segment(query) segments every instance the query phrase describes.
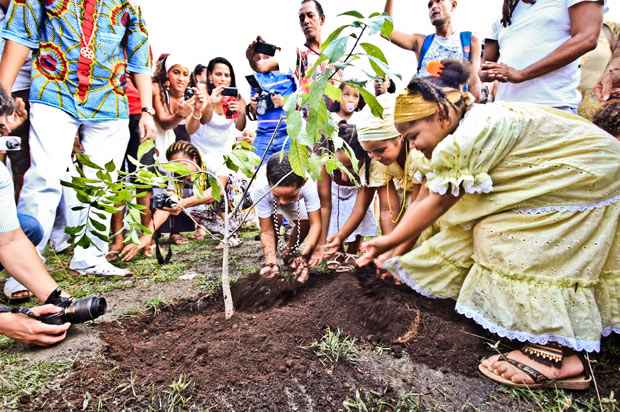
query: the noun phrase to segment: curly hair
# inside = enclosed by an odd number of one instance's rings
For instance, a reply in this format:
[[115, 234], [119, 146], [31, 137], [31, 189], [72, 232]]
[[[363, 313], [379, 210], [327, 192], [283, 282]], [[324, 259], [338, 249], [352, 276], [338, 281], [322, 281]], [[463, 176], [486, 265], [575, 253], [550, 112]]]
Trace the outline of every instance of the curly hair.
[[620, 99], [607, 102], [600, 111], [596, 113], [593, 119], [593, 123], [620, 140]]
[[[442, 88], [460, 89], [469, 79], [471, 72], [471, 67], [469, 63], [460, 62], [455, 60], [444, 60], [440, 63], [444, 66], [441, 74], [437, 77], [414, 77], [406, 88], [412, 93], [420, 93], [425, 100], [431, 102], [436, 102], [439, 107], [439, 116], [442, 121], [448, 119], [450, 107], [456, 108], [454, 104], [448, 100]], [[457, 105], [465, 105], [464, 100]]]
[[279, 182], [278, 187], [291, 187], [300, 188], [305, 184], [306, 180], [302, 177], [294, 173], [287, 154], [275, 153], [270, 158], [267, 163], [266, 173], [269, 185], [272, 186]]

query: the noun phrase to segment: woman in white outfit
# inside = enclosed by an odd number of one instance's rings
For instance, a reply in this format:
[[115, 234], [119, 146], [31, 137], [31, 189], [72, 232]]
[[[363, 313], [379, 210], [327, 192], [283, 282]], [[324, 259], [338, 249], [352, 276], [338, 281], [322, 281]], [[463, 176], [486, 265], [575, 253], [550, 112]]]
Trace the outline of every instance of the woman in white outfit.
[[[223, 187], [228, 187], [231, 192], [238, 192], [241, 185], [240, 178], [227, 168], [224, 157], [232, 152], [233, 146], [240, 137], [246, 125], [245, 102], [236, 90], [236, 82], [234, 70], [230, 62], [222, 57], [216, 57], [207, 64], [207, 81], [206, 85], [199, 82], [196, 87], [203, 89], [208, 97], [208, 101], [203, 111], [200, 125], [187, 128], [191, 138], [191, 142], [199, 151], [207, 170], [219, 179]], [[220, 233], [223, 229], [221, 214], [216, 205], [204, 206], [209, 209], [212, 216], [207, 226], [209, 230]], [[200, 229], [196, 234], [197, 239], [204, 238], [205, 233]]]

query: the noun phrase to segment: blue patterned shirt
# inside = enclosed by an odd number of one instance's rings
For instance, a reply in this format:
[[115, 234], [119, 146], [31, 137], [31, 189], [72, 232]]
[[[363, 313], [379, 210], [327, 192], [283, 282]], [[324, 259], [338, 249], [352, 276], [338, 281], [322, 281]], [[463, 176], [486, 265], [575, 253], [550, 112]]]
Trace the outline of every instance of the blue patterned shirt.
[[[128, 105], [125, 93], [126, 72], [150, 74], [148, 35], [139, 5], [135, 0], [12, 0], [6, 15], [5, 25], [0, 34], [3, 38], [12, 40], [33, 49], [32, 82], [30, 96], [31, 103], [40, 103], [56, 107], [81, 120], [101, 121], [128, 117]], [[80, 53], [80, 49], [91, 39], [90, 48], [93, 53]]]

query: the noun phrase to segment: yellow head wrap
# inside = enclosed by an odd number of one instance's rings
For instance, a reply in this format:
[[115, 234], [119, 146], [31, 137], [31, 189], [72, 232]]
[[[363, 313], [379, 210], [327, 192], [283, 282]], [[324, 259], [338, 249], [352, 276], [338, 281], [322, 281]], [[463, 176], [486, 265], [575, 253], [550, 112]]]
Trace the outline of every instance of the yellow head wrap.
[[[431, 116], [439, 111], [439, 103], [426, 101], [420, 93], [412, 93], [407, 89], [398, 95], [396, 99], [395, 118], [395, 123], [404, 123], [423, 119]], [[444, 89], [447, 100], [454, 104], [464, 99], [468, 106], [472, 101], [473, 96], [468, 93], [453, 89]]]
[[366, 106], [360, 113], [360, 118], [356, 123], [359, 142], [370, 141], [377, 141], [388, 140], [401, 136], [394, 124], [394, 112], [395, 100], [393, 96], [387, 93], [376, 98], [383, 108], [383, 118], [376, 117], [372, 114], [369, 106]]

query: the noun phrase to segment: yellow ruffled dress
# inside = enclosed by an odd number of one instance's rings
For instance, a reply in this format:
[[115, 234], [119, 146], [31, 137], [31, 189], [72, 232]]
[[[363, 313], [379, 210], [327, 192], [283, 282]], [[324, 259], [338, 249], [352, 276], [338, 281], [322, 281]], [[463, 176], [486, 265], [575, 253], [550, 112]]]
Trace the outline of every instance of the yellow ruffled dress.
[[444, 139], [434, 150], [429, 169], [425, 172], [426, 186], [434, 193], [466, 194], [440, 220], [441, 230], [407, 254], [387, 261], [386, 268], [413, 289], [426, 296], [455, 299], [457, 311], [502, 337], [542, 344], [556, 342], [579, 351], [599, 351], [601, 337], [620, 330], [620, 142], [578, 116], [532, 104], [512, 103], [497, 103], [486, 105], [474, 105], [465, 116], [455, 133]]

